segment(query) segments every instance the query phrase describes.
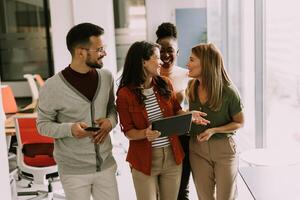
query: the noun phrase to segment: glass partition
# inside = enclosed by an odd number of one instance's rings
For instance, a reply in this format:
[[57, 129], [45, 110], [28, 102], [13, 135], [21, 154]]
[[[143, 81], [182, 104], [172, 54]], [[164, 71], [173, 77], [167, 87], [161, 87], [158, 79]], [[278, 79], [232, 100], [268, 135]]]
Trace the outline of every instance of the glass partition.
[[28, 73], [33, 74], [40, 74], [43, 78], [47, 78], [53, 74], [53, 66], [50, 42], [49, 25], [49, 14], [47, 0], [0, 0], [0, 17], [1, 21], [0, 26], [0, 67], [1, 77], [3, 81], [15, 81], [24, 80], [22, 75]]
[[130, 0], [126, 1], [122, 0], [113, 0], [114, 9], [115, 31], [116, 40], [117, 60], [117, 66], [118, 74], [120, 74], [122, 70], [124, 63], [126, 54], [131, 44], [137, 41], [146, 40], [146, 15], [145, 0]]
[[289, 0], [284, 1], [276, 0], [266, 0], [266, 28], [266, 90], [265, 92], [266, 96], [265, 100], [266, 110], [266, 146], [269, 147], [276, 148], [299, 147], [300, 143], [300, 128], [298, 124], [300, 117], [300, 70], [299, 66], [300, 60], [300, 42], [299, 38], [300, 34], [300, 27], [299, 18], [300, 20], [299, 4], [297, 1]]

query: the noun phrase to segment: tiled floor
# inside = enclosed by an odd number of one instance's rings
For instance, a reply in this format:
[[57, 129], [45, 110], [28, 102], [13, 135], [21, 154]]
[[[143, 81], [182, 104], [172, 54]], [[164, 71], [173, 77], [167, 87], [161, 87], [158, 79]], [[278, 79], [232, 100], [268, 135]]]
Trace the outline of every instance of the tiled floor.
[[[118, 173], [117, 177], [119, 192], [120, 200], [134, 200], [136, 199], [132, 180], [128, 164], [125, 160], [126, 153], [125, 152], [128, 146], [128, 141], [119, 131], [114, 134], [113, 141], [114, 147], [113, 152], [118, 164]], [[239, 196], [238, 200], [253, 200], [245, 185], [239, 176], [238, 181]], [[46, 191], [47, 187], [42, 185], [34, 185], [29, 189], [23, 187], [27, 185], [27, 181], [23, 181], [17, 182], [17, 191], [22, 191], [35, 190], [37, 189]], [[190, 200], [196, 200], [197, 198], [195, 188], [192, 180], [191, 179], [190, 188]], [[60, 182], [58, 181], [53, 183], [54, 192], [60, 194], [64, 193], [63, 192]], [[30, 197], [19, 197], [20, 200], [28, 199]], [[54, 198], [56, 200], [60, 200], [64, 198], [57, 198], [55, 195]]]

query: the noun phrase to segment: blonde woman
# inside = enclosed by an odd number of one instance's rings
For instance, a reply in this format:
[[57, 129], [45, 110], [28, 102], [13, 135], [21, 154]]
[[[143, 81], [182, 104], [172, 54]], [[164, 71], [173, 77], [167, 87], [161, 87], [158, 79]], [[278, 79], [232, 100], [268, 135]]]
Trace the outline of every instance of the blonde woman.
[[189, 83], [187, 90], [187, 94], [189, 101], [189, 110], [198, 110], [207, 113], [207, 118], [210, 122], [209, 126], [192, 125], [190, 145], [190, 160], [193, 177], [199, 199], [206, 200], [229, 200], [236, 199], [237, 190], [236, 185], [236, 180], [238, 171], [238, 159], [235, 142], [232, 137], [238, 129], [242, 127], [244, 122], [244, 118], [242, 108], [243, 108], [239, 94], [229, 77], [224, 67], [222, 55], [215, 45], [211, 44], [200, 44], [192, 48], [190, 57], [187, 66], [189, 71], [189, 75], [192, 79]]

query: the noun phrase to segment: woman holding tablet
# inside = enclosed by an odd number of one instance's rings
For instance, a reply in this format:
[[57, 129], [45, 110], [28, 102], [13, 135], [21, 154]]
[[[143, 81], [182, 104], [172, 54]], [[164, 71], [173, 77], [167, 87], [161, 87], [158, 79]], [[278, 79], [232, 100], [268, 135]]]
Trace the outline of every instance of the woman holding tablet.
[[[236, 199], [236, 181], [238, 170], [238, 160], [235, 143], [232, 137], [238, 129], [242, 127], [244, 122], [244, 118], [242, 108], [243, 108], [239, 94], [225, 70], [221, 53], [214, 44], [201, 44], [192, 48], [190, 57], [187, 65], [189, 72], [189, 76], [193, 78], [189, 83], [187, 91], [187, 95], [189, 100], [189, 109], [194, 110], [199, 110], [207, 113], [207, 118], [211, 123], [207, 126], [203, 126], [193, 125], [190, 132], [191, 136], [190, 147], [190, 160], [192, 171], [194, 181], [199, 199], [212, 200], [216, 199], [229, 200]], [[215, 199], [215, 187], [217, 197]]]
[[[136, 42], [130, 47], [126, 57], [123, 71], [119, 87], [117, 93], [117, 108], [119, 115], [122, 130], [130, 141], [127, 159], [132, 169], [132, 175], [137, 198], [139, 200], [156, 200], [159, 193], [160, 199], [176, 200], [179, 189], [182, 166], [181, 164], [184, 154], [177, 135], [161, 137], [159, 132], [151, 129], [151, 122], [158, 119], [185, 113], [178, 102], [170, 80], [160, 76], [160, 70], [162, 62], [160, 59], [160, 45], [143, 41], [141, 42]], [[193, 117], [197, 118], [199, 123], [206, 124], [209, 122], [201, 117], [205, 113], [199, 112], [194, 112]]]

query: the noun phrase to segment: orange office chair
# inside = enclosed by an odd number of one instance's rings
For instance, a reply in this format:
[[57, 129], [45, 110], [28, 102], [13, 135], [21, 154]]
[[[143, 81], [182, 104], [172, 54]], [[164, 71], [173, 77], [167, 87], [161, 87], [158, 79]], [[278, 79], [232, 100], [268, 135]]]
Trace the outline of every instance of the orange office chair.
[[10, 86], [6, 85], [2, 85], [1, 88], [2, 95], [2, 99], [3, 107], [5, 114], [10, 114], [18, 112], [18, 109], [16, 101], [12, 90]]
[[52, 190], [51, 182], [53, 178], [58, 176], [57, 166], [54, 160], [53, 155], [54, 139], [40, 135], [37, 130], [36, 125], [36, 117], [27, 117], [17, 116], [15, 120], [16, 133], [18, 145], [17, 150], [17, 163], [19, 170], [19, 177], [27, 179], [37, 184], [42, 184], [47, 185], [48, 181], [48, 192], [44, 191], [26, 192], [22, 192], [18, 193], [19, 196], [30, 195], [37, 195], [40, 199], [40, 196], [47, 196]]

